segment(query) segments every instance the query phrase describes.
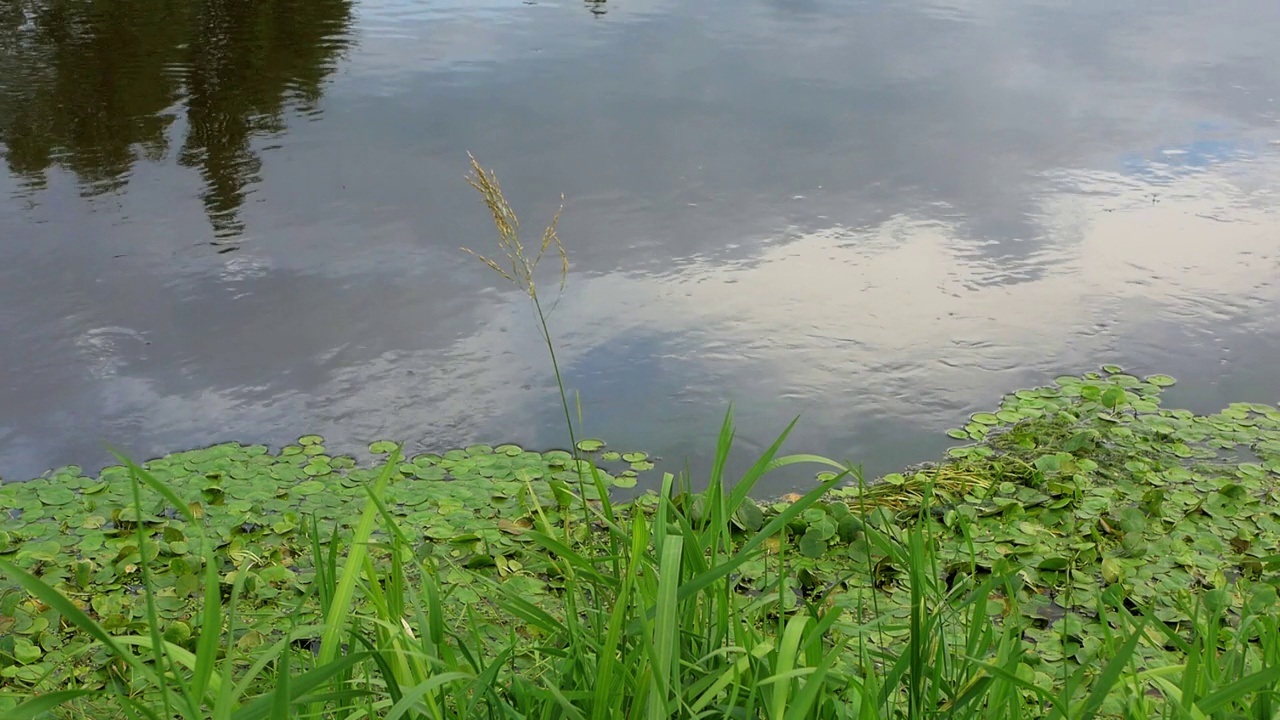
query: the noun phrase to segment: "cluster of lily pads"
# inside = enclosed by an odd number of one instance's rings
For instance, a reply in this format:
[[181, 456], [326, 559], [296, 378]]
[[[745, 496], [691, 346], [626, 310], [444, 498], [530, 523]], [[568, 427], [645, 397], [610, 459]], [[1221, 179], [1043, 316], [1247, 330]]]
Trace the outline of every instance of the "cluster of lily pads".
[[[245, 575], [245, 607], [257, 609], [288, 605], [314, 577], [309, 529], [327, 538], [348, 538], [379, 467], [359, 467], [354, 456], [329, 454], [320, 435], [307, 435], [273, 453], [266, 446], [231, 443], [168, 455], [143, 464], [146, 470], [189, 502], [204, 525], [193, 529], [156, 494], [143, 488], [144, 507], [154, 509], [140, 518], [133, 508], [133, 490], [126, 466], [110, 466], [92, 477], [73, 465], [32, 480], [0, 485], [0, 557], [38, 576], [78, 604], [109, 632], [139, 632], [147, 622], [141, 570], [147, 562], [167, 638], [181, 643], [190, 640], [201, 594], [202, 542], [214, 542], [228, 585], [238, 573]], [[479, 599], [468, 574], [488, 568], [541, 593], [542, 582], [519, 574], [520, 535], [531, 526], [534, 507], [557, 523], [573, 497], [598, 498], [596, 478], [606, 487], [634, 487], [639, 472], [653, 467], [646, 454], [604, 452], [586, 484], [581, 483], [586, 463], [567, 451], [533, 452], [514, 445], [477, 445], [438, 454], [423, 453], [397, 464], [384, 499], [400, 526], [418, 530], [420, 555], [438, 554], [456, 568], [448, 577], [460, 604]], [[102, 660], [89, 651], [89, 640], [52, 622], [44, 607], [0, 577], [0, 679], [39, 685], [70, 668]], [[390, 453], [397, 445], [382, 440], [369, 446], [374, 457]], [[148, 530], [144, 556], [139, 553], [138, 523]], [[601, 451], [602, 441], [583, 440], [581, 447]], [[258, 633], [245, 642], [261, 641]]]
[[[1161, 390], [1174, 382], [1163, 374], [1140, 378], [1108, 365], [1099, 372], [1057, 378], [1050, 386], [1019, 390], [948, 435], [969, 444], [953, 447], [943, 461], [836, 488], [765, 543], [766, 554], [739, 567], [731, 579], [734, 589], [749, 596], [785, 572], [792, 590], [776, 600], [779, 615], [817, 601], [847, 612], [842, 632], [857, 633], [879, 618], [864, 642], [889, 646], [907, 634], [912, 602], [901, 557], [870, 541], [868, 525], [883, 531], [925, 523], [940, 577], [1010, 575], [1009, 596], [991, 605], [992, 616], [1016, 612], [1038, 654], [1037, 678], [1092, 662], [1112, 620], [1097, 610], [1102, 597], [1150, 610], [1174, 632], [1192, 621], [1193, 608], [1207, 596], [1219, 607], [1258, 614], [1280, 609], [1280, 406], [1240, 402], [1209, 416], [1161, 407]], [[183, 645], [195, 634], [203, 542], [214, 542], [226, 584], [243, 575], [245, 608], [266, 620], [239, 641], [263, 642], [315, 575], [310, 535], [341, 538], [350, 532], [378, 470], [350, 456], [329, 454], [320, 436], [308, 435], [274, 453], [264, 446], [221, 445], [151, 460], [144, 467], [183, 498], [205, 525], [196, 532], [145, 488], [142, 517], [132, 510], [133, 487], [125, 467], [111, 467], [91, 476], [72, 466], [31, 481], [0, 485], [0, 554], [62, 591], [110, 632], [139, 632], [147, 619], [139, 584], [142, 564], [151, 570], [166, 638]], [[452, 603], [461, 608], [482, 601], [480, 576], [516, 584], [529, 601], [554, 610], [559, 586], [521, 536], [538, 521], [570, 526], [600, 499], [597, 488], [632, 487], [654, 465], [646, 454], [607, 451], [601, 441], [585, 440], [572, 452], [537, 453], [512, 445], [480, 445], [410, 458], [396, 466], [384, 501], [400, 527], [412, 530], [416, 557], [440, 560]], [[0, 578], [0, 682], [47, 690], [102, 677], [105, 656], [5, 578]], [[742, 503], [732, 518], [732, 536], [743, 542], [789, 505], [782, 500]], [[590, 523], [577, 523], [571, 536], [581, 548], [601, 541]], [[1138, 654], [1157, 664], [1173, 649], [1151, 641]], [[396, 449], [389, 441], [371, 445], [374, 456]], [[643, 495], [629, 505], [643, 513], [653, 497]], [[138, 525], [153, 539], [138, 553]]]
[[[867, 542], [858, 529], [873, 517], [883, 529], [926, 518], [942, 576], [1010, 574], [1017, 579], [1015, 601], [1028, 622], [1027, 636], [1047, 666], [1091, 663], [1112, 619], [1097, 610], [1102, 597], [1148, 610], [1173, 629], [1187, 630], [1201, 601], [1210, 597], [1214, 606], [1260, 615], [1280, 611], [1280, 406], [1238, 402], [1210, 416], [1161, 407], [1160, 391], [1175, 381], [1161, 374], [1141, 379], [1109, 365], [1099, 372], [1060, 377], [1050, 386], [1020, 390], [1007, 396], [995, 412], [974, 414], [967, 425], [947, 434], [976, 441], [950, 450], [947, 461], [887, 475], [874, 484], [833, 490], [828, 503], [808, 510], [793, 528], [799, 545], [791, 570], [811, 589], [820, 589], [854, 614], [871, 612], [904, 621], [911, 610], [909, 588], [894, 580], [906, 573], [901, 560]], [[879, 627], [869, 642], [888, 642], [909, 632], [905, 621], [889, 628]], [[1138, 650], [1152, 664], [1170, 661], [1163, 643], [1150, 643]], [[750, 584], [755, 578], [749, 570], [741, 581]]]

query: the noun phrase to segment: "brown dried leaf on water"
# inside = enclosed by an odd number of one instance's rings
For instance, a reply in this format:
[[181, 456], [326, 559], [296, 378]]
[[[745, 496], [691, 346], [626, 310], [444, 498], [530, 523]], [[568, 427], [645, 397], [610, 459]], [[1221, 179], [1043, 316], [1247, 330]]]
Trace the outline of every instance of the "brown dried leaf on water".
[[500, 518], [497, 522], [498, 529], [509, 534], [516, 535], [522, 534], [533, 527], [532, 521], [527, 516], [513, 521], [505, 518]]

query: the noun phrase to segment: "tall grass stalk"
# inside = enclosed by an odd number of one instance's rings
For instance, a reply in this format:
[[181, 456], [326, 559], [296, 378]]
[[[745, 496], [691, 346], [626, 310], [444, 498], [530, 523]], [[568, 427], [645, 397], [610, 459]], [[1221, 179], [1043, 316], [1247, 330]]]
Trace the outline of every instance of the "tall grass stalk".
[[519, 235], [519, 223], [517, 215], [504, 195], [495, 173], [482, 167], [473, 155], [468, 153], [471, 171], [466, 180], [478, 193], [491, 216], [498, 234], [498, 248], [503, 264], [466, 246], [460, 249], [473, 256], [529, 297], [534, 309], [543, 341], [547, 348], [556, 381], [574, 459], [580, 459], [568, 396], [556, 355], [554, 342], [538, 290], [535, 271], [548, 250], [554, 250], [560, 260], [559, 287], [561, 295], [566, 286], [569, 268], [568, 254], [558, 234], [558, 224], [563, 208], [563, 201], [544, 230], [536, 253], [530, 258]]
[[[553, 251], [560, 259], [558, 301], [566, 287], [569, 269], [568, 254], [558, 234], [558, 224], [563, 208], [563, 201], [542, 233], [537, 252], [530, 256], [520, 238], [518, 217], [505, 196], [495, 173], [482, 167], [473, 155], [468, 154], [471, 171], [465, 180], [476, 190], [490, 214], [498, 235], [498, 254], [490, 257], [463, 246], [463, 251], [473, 256], [529, 297], [552, 366], [578, 480], [579, 497], [584, 524], [589, 526], [592, 521], [587, 489], [587, 475], [592, 479], [592, 488], [601, 505], [603, 520], [614, 530], [609, 535], [610, 557], [616, 558], [625, 536], [617, 532], [616, 519], [607, 487], [596, 466], [584, 462], [579, 446], [564, 380], [559, 364], [545, 309], [538, 291], [536, 276], [538, 266], [548, 251]], [[563, 528], [564, 537], [567, 541], [572, 531], [570, 523], [565, 521]], [[615, 561], [612, 572], [618, 573], [620, 568]], [[581, 418], [580, 398], [577, 407]]]

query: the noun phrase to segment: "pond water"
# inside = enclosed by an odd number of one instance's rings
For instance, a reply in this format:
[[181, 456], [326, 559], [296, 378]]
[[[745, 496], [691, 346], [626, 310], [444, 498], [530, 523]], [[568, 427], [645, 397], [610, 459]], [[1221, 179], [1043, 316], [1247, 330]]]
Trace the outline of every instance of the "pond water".
[[762, 450], [795, 414], [802, 417], [788, 448], [861, 462], [871, 475], [935, 457], [948, 445], [941, 432], [1013, 389], [1110, 362], [1183, 380], [1169, 400], [1198, 410], [1280, 396], [1280, 2], [962, 2], [919, 0], [674, 0], [410, 2], [406, 0], [25, 0], [0, 6], [0, 476], [20, 480], [61, 464], [103, 465], [107, 444], [143, 458], [229, 439], [278, 445], [314, 431], [345, 452], [387, 436], [427, 450], [480, 441], [565, 446], [552, 372], [526, 299], [458, 248], [493, 249], [493, 225], [465, 178], [468, 151], [496, 172], [532, 239], [566, 196], [560, 231], [573, 261], [567, 287], [550, 319], [569, 390], [580, 394], [585, 434], [703, 468], [725, 410], [733, 403], [743, 452]]

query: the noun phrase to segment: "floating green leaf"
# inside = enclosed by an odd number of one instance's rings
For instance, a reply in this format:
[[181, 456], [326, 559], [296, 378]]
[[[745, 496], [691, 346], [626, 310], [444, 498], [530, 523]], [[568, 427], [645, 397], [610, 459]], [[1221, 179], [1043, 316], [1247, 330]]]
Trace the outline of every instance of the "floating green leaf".
[[823, 534], [818, 528], [811, 528], [800, 538], [799, 545], [799, 551], [801, 555], [807, 558], [815, 559], [821, 557], [826, 553], [827, 547], [827, 541], [823, 538]]
[[75, 501], [75, 493], [65, 487], [55, 486], [42, 486], [35, 492], [40, 501], [47, 505], [64, 505]]
[[1100, 399], [1101, 403], [1108, 408], [1115, 409], [1124, 401], [1126, 396], [1124, 390], [1118, 387], [1112, 387], [1103, 392]]

